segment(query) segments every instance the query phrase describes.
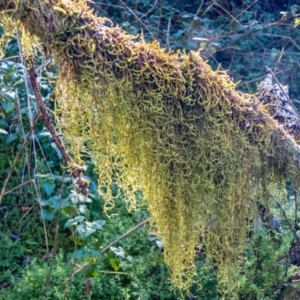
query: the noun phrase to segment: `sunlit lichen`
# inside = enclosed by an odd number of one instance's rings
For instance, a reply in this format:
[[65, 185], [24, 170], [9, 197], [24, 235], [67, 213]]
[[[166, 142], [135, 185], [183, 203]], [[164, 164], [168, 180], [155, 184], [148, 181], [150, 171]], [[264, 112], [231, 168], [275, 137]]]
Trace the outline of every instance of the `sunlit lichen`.
[[125, 190], [129, 208], [135, 208], [135, 190], [143, 191], [156, 228], [164, 243], [165, 260], [171, 271], [171, 282], [181, 290], [188, 290], [192, 283], [195, 272], [195, 247], [203, 247], [207, 260], [216, 264], [221, 292], [233, 292], [238, 285], [237, 274], [242, 262], [240, 257], [246, 240], [247, 220], [255, 220], [257, 213], [257, 201], [268, 201], [268, 187], [269, 182], [279, 182], [283, 178], [296, 178], [298, 168], [288, 163], [293, 151], [274, 158], [280, 152], [281, 142], [287, 138], [278, 125], [267, 113], [267, 109], [253, 97], [235, 92], [235, 86], [225, 72], [212, 70], [196, 53], [187, 54], [166, 52], [155, 42], [150, 43], [125, 34], [117, 27], [110, 27], [107, 19], [95, 17], [84, 0], [70, 1], [15, 1], [17, 9], [7, 12], [12, 18], [20, 18], [26, 32], [36, 36], [56, 55], [61, 70], [56, 89], [57, 108], [56, 113], [61, 127], [76, 163], [82, 163], [82, 149], [89, 149], [99, 175], [99, 190], [106, 202], [105, 211], [114, 206], [114, 198], [110, 187], [115, 181]]

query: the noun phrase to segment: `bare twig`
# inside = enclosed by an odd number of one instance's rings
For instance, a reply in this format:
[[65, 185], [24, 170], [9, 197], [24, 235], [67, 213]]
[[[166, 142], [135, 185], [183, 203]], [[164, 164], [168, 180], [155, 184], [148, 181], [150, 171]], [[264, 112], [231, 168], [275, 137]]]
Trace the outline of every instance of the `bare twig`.
[[[151, 218], [149, 218], [142, 221], [134, 227], [129, 230], [125, 233], [116, 239], [111, 243], [107, 246], [101, 250], [101, 252], [102, 254], [108, 250], [111, 248], [109, 247], [111, 247], [122, 239], [126, 237], [139, 228], [145, 225], [150, 219]], [[78, 265], [78, 269], [72, 273], [68, 279], [64, 281], [64, 283], [69, 282], [70, 282], [73, 277], [80, 272], [85, 268], [91, 264], [93, 262], [87, 262], [83, 264], [79, 266]], [[114, 273], [123, 274], [127, 274], [129, 273], [115, 272], [100, 271], [100, 272], [105, 273]]]
[[276, 203], [280, 209], [283, 215], [283, 216], [287, 223], [295, 238], [297, 242], [300, 242], [300, 236], [298, 234], [296, 229], [292, 224], [288, 218], [285, 211], [284, 210], [279, 201], [276, 201]]
[[212, 0], [213, 4], [220, 8], [228, 14], [232, 19], [233, 20], [239, 25], [241, 26], [239, 27], [243, 27], [237, 19], [238, 18], [236, 18], [227, 10], [222, 6], [219, 4], [214, 0]]
[[296, 229], [298, 226], [298, 218], [297, 216], [298, 206], [297, 191], [294, 191], [295, 201], [294, 199], [295, 203], [295, 221], [294, 225]]
[[0, 198], [0, 204], [2, 203], [2, 199], [5, 194], [6, 194], [5, 191], [7, 185], [14, 171], [16, 165], [22, 154], [28, 139], [31, 135], [35, 125], [37, 122], [40, 116], [40, 111], [36, 116], [33, 122], [33, 127], [31, 127], [24, 140], [20, 148], [18, 153], [15, 158], [13, 162], [9, 172], [5, 180], [1, 191]]
[[167, 43], [166, 41], [167, 45], [167, 48], [170, 48], [170, 33], [171, 23], [171, 19], [170, 17], [168, 21], [167, 34]]
[[[35, 95], [36, 101], [38, 105], [46, 127], [49, 131], [57, 147], [60, 151], [64, 160], [67, 165], [71, 163], [72, 160], [57, 132], [52, 122], [42, 98], [36, 78], [37, 77], [32, 59], [28, 59], [28, 66], [29, 70], [28, 71], [31, 85]], [[81, 193], [86, 196], [88, 195], [88, 182], [82, 178], [82, 173], [87, 169], [84, 167], [77, 166], [72, 168], [72, 174], [75, 180], [75, 182], [79, 188]]]
[[124, 238], [130, 234], [134, 231], [143, 226], [151, 219], [149, 218], [147, 219], [142, 221], [137, 225], [129, 230], [125, 233], [116, 239], [111, 243], [103, 249], [101, 250], [101, 254], [102, 253], [106, 252], [109, 248]]
[[152, 8], [151, 8], [144, 14], [140, 17], [140, 20], [147, 16], [155, 7], [157, 4], [158, 0], [155, 0], [155, 2], [152, 6]]
[[282, 47], [279, 57], [278, 57], [274, 71], [275, 74], [277, 70], [277, 67], [281, 61], [282, 57], [283, 57], [284, 51], [285, 50], [284, 47]]
[[[141, 17], [140, 19], [135, 12], [130, 8], [121, 0], [119, 0], [130, 13], [135, 17], [137, 21], [143, 25], [145, 27], [152, 38], [155, 39], [154, 34], [153, 36], [152, 32], [150, 28], [148, 28], [148, 26], [141, 21]], [[145, 15], [141, 16], [144, 17], [144, 16]]]
[[58, 204], [57, 215], [56, 219], [55, 230], [54, 243], [51, 255], [51, 261], [48, 273], [47, 274], [45, 291], [45, 295], [47, 295], [48, 290], [50, 282], [50, 278], [52, 274], [53, 269], [55, 262], [55, 256], [57, 252], [58, 248], [59, 238], [59, 226], [61, 210], [61, 204], [64, 188], [64, 183], [65, 169], [63, 169], [62, 179], [61, 183], [62, 182], [60, 190], [59, 202]]
[[24, 185], [29, 184], [27, 183], [32, 183], [33, 180], [31, 179], [27, 181], [22, 183], [17, 186], [16, 186], [13, 188], [3, 193], [3, 196], [10, 193], [15, 190], [19, 188]]

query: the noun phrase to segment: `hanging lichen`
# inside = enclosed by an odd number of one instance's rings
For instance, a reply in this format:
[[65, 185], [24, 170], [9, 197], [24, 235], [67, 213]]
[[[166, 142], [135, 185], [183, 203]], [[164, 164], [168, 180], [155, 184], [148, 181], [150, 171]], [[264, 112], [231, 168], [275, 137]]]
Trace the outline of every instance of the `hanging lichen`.
[[15, 35], [16, 32], [15, 31], [16, 27], [14, 23], [11, 19], [7, 18], [5, 18], [1, 20], [2, 27], [3, 26], [5, 26], [5, 34], [0, 32], [0, 59], [2, 59], [5, 55], [5, 46], [12, 40]]
[[19, 20], [27, 33], [38, 37], [59, 61], [61, 72], [56, 89], [57, 109], [56, 113], [61, 127], [76, 163], [82, 163], [82, 150], [86, 148], [90, 151], [99, 176], [99, 190], [106, 202], [105, 211], [114, 206], [114, 198], [110, 187], [115, 181], [125, 190], [129, 208], [135, 208], [135, 191], [143, 190], [155, 226], [164, 243], [165, 262], [170, 267], [172, 284], [181, 290], [188, 290], [192, 283], [195, 272], [195, 247], [203, 247], [207, 260], [216, 264], [220, 290], [231, 293], [237, 288], [237, 274], [242, 262], [240, 258], [245, 243], [247, 228], [247, 220], [254, 220], [257, 213], [257, 201], [268, 201], [268, 183], [279, 182], [284, 178], [297, 178], [299, 171], [298, 159], [294, 154], [296, 145], [254, 97], [236, 92], [235, 87], [224, 71], [215, 72], [195, 53], [186, 54], [166, 52], [156, 43], [147, 43], [142, 39], [124, 34], [119, 27], [110, 27], [109, 20], [96, 17], [83, 0], [71, 1], [12, 1], [0, 0], [0, 9], [5, 11], [12, 18]]

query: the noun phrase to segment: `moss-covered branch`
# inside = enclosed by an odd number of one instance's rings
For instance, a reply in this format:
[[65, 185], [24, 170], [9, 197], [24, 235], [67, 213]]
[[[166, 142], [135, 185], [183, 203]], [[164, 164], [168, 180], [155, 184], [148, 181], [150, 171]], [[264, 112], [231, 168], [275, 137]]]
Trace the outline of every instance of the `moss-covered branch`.
[[266, 108], [254, 97], [237, 92], [233, 83], [225, 72], [212, 70], [197, 53], [175, 53], [164, 51], [157, 42], [146, 43], [143, 39], [127, 35], [119, 27], [112, 27], [109, 20], [96, 17], [83, 0], [70, 1], [56, 0], [0, 0], [0, 11], [24, 28], [27, 34], [37, 37], [49, 54], [54, 55], [60, 65], [61, 72], [57, 84], [57, 115], [75, 159], [80, 163], [82, 149], [86, 147], [90, 150], [99, 175], [99, 187], [106, 186], [99, 190], [106, 200], [106, 208], [112, 206], [115, 195], [110, 187], [117, 181], [127, 195], [129, 207], [135, 206], [136, 190], [143, 190], [158, 233], [163, 237], [165, 259], [171, 270], [173, 283], [181, 289], [188, 289], [193, 281], [195, 248], [200, 242], [205, 245], [206, 259], [217, 264], [220, 284], [224, 291], [234, 292], [240, 263], [238, 258], [244, 246], [247, 227], [245, 220], [251, 218], [255, 219], [257, 199], [268, 201], [272, 188], [286, 178], [298, 182], [300, 166], [298, 145], [268, 113]]

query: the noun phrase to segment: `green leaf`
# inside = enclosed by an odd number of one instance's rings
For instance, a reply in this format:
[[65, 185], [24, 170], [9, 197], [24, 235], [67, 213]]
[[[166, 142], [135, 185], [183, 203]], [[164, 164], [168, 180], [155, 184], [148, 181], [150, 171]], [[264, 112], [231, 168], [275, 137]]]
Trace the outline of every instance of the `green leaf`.
[[14, 103], [11, 101], [2, 101], [2, 107], [7, 113], [12, 111], [14, 108]]
[[56, 186], [55, 183], [45, 183], [42, 185], [48, 197], [50, 197], [52, 193]]
[[118, 256], [122, 258], [125, 258], [125, 253], [123, 248], [121, 247], [116, 247], [118, 248], [114, 247], [110, 247], [110, 250], [116, 254]]
[[110, 266], [115, 270], [113, 271], [118, 271], [119, 269], [120, 262], [116, 259], [112, 258], [110, 258], [109, 260]]
[[79, 258], [83, 258], [85, 253], [84, 248], [80, 248], [82, 249], [78, 249], [74, 251], [71, 255], [71, 257], [79, 259]]
[[59, 203], [59, 197], [57, 196], [52, 196], [54, 197], [50, 197], [48, 200], [49, 205], [53, 208], [54, 208], [58, 209]]
[[65, 207], [62, 210], [63, 214], [64, 214], [69, 218], [77, 215], [78, 213], [78, 212], [75, 206], [71, 206], [69, 205]]
[[72, 202], [73, 203], [75, 204], [80, 203], [88, 203], [93, 201], [89, 198], [83, 195], [76, 192], [76, 191], [73, 190], [70, 192], [70, 196], [69, 196]]
[[105, 220], [96, 220], [98, 221], [90, 222], [86, 222], [87, 225], [91, 227], [95, 228], [99, 230], [102, 230], [105, 223]]
[[95, 263], [90, 263], [79, 272], [78, 273], [78, 274], [82, 274], [83, 275], [87, 278], [92, 278], [97, 276], [98, 274], [97, 270], [95, 269], [97, 269], [97, 265], [99, 264]]
[[94, 258], [101, 259], [103, 256], [100, 251], [94, 250], [91, 249], [85, 246], [84, 247], [76, 250], [71, 254], [71, 257], [76, 258]]
[[61, 200], [60, 205], [61, 208], [65, 208], [72, 205], [71, 204], [71, 203], [68, 198], [65, 198]]
[[84, 242], [79, 238], [73, 235], [72, 235], [68, 238], [73, 242], [74, 242], [75, 245], [82, 246], [84, 245]]
[[103, 256], [102, 254], [99, 250], [95, 250], [88, 248], [88, 251], [89, 257], [96, 258], [100, 259], [104, 257]]
[[43, 208], [41, 211], [41, 215], [42, 219], [47, 220], [53, 220], [54, 218], [54, 213], [48, 210]]
[[84, 223], [80, 223], [82, 224], [78, 224], [76, 228], [77, 232], [84, 238], [85, 237], [84, 235], [86, 232], [86, 227]]
[[78, 216], [74, 218], [67, 221], [65, 225], [65, 228], [75, 225], [77, 225], [77, 224], [82, 222], [82, 221], [86, 218], [82, 216]]
[[86, 205], [81, 205], [78, 207], [78, 211], [88, 219], [89, 217], [89, 211]]
[[87, 227], [84, 228], [82, 227], [77, 226], [80, 228], [77, 228], [77, 230], [82, 237], [85, 238], [93, 234], [96, 230], [95, 228]]
[[0, 119], [0, 125], [6, 127], [10, 126], [8, 125], [10, 124], [6, 123], [8, 122], [3, 119]]
[[18, 135], [16, 133], [12, 133], [10, 134], [9, 134], [5, 141], [6, 144], [9, 144], [14, 141], [18, 138]]

